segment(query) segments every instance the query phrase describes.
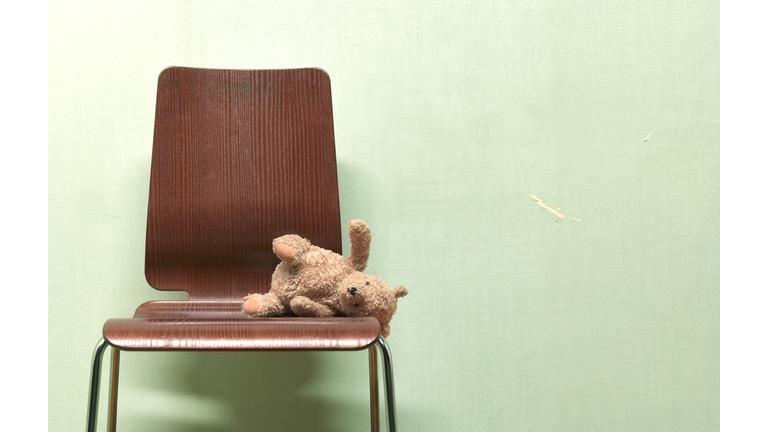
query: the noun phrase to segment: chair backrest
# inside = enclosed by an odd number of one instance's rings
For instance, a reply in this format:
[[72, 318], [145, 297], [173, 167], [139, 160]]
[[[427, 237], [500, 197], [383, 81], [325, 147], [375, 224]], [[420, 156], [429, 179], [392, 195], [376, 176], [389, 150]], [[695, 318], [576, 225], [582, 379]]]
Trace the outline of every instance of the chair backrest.
[[272, 70], [219, 70], [174, 67], [164, 70], [159, 77], [152, 159], [146, 246], [145, 275], [150, 285], [159, 290], [188, 291], [191, 300], [239, 300], [248, 293], [268, 291], [272, 273], [279, 262], [271, 248], [272, 239], [287, 233], [299, 234], [321, 247], [341, 253], [341, 228], [331, 98], [330, 79], [324, 71], [316, 69]]

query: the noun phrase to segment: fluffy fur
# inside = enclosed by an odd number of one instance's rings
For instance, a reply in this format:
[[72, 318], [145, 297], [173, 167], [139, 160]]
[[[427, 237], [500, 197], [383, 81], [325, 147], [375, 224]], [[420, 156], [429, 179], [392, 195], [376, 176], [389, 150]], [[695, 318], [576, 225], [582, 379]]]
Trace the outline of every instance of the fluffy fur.
[[270, 291], [265, 294], [251, 294], [245, 297], [242, 312], [251, 317], [281, 316], [291, 312], [303, 317], [360, 316], [371, 316], [377, 318], [381, 325], [381, 335], [387, 337], [390, 332], [390, 322], [397, 308], [397, 299], [407, 295], [407, 290], [401, 285], [392, 290], [387, 283], [373, 276], [362, 273], [366, 268], [370, 251], [371, 235], [369, 227], [362, 220], [356, 219], [348, 222], [348, 230], [351, 242], [351, 252], [348, 258], [313, 245], [308, 240], [296, 235], [284, 235], [273, 240], [273, 250], [281, 261], [273, 274]]

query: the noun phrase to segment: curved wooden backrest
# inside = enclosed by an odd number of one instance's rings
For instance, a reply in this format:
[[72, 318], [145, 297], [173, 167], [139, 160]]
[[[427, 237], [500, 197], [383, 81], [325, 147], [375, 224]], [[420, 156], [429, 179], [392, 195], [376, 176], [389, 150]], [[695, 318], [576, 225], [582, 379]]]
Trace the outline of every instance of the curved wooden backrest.
[[330, 79], [324, 71], [317, 69], [259, 71], [168, 68], [160, 74], [158, 87], [147, 228], [145, 274], [150, 285], [159, 290], [180, 290], [189, 292], [191, 300], [239, 300], [248, 293], [268, 291], [272, 273], [279, 262], [271, 250], [272, 239], [287, 233], [299, 234], [321, 247], [341, 253], [341, 229], [331, 99]]

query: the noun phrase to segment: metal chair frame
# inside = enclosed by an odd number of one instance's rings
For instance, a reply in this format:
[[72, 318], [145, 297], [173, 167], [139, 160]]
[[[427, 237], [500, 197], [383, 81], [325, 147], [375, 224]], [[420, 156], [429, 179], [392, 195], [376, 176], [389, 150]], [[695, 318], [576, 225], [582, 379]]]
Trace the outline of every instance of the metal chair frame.
[[[379, 336], [373, 345], [368, 348], [369, 356], [371, 430], [378, 432], [380, 423], [379, 410], [378, 367], [377, 352], [381, 355], [383, 362], [382, 366], [384, 377], [388, 431], [393, 432], [397, 431], [396, 420], [396, 412], [392, 358], [391, 351], [385, 339]], [[103, 358], [109, 344], [104, 337], [98, 341], [93, 352], [90, 381], [86, 432], [96, 432], [98, 416]], [[120, 356], [121, 350], [112, 346], [112, 355], [111, 359], [108, 422], [107, 431], [112, 432], [116, 431]]]

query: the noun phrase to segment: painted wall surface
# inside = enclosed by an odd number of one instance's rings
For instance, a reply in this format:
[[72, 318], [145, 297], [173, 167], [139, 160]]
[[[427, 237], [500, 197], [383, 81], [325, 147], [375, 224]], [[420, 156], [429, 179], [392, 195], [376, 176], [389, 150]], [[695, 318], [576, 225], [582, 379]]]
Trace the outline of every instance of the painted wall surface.
[[[143, 250], [157, 74], [167, 66], [257, 69], [321, 66], [331, 75], [343, 221], [361, 217], [372, 227], [374, 239], [369, 272], [411, 291], [400, 303], [389, 342], [394, 354], [399, 424], [404, 431], [719, 431], [719, 3], [710, 0], [370, 2], [260, 1], [50, 1], [49, 11], [49, 431], [84, 429], [90, 358], [105, 319], [130, 316], [143, 300], [184, 298], [183, 294], [155, 292], [143, 278]], [[122, 431], [354, 431], [368, 428], [367, 353], [123, 354], [119, 425]]]

